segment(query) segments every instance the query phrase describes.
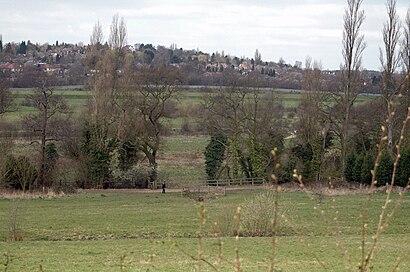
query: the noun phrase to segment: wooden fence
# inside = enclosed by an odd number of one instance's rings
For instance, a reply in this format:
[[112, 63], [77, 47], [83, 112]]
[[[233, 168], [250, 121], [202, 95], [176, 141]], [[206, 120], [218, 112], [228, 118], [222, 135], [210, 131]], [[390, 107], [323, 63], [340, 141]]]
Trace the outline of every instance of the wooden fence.
[[212, 180], [208, 180], [198, 181], [200, 182], [206, 184], [204, 185], [213, 186], [236, 186], [255, 185], [261, 185], [265, 182], [263, 178], [242, 178], [240, 179], [230, 179]]
[[[230, 179], [208, 180], [195, 180], [187, 182], [184, 186], [180, 189], [195, 188], [193, 189], [212, 187], [221, 187], [242, 186], [246, 186], [263, 185], [265, 181], [263, 178], [242, 178], [238, 179]], [[162, 181], [155, 181], [149, 183], [149, 188], [153, 189], [157, 189], [161, 188]]]

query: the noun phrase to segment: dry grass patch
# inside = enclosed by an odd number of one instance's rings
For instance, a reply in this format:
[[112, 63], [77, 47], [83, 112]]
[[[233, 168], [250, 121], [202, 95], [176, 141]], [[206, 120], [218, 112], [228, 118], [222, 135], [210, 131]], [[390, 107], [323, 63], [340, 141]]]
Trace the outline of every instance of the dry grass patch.
[[32, 192], [14, 191], [2, 190], [4, 191], [0, 191], [0, 199], [50, 199], [62, 197], [66, 195], [62, 192], [58, 193], [56, 193], [53, 191], [49, 191], [45, 193], [39, 192]]

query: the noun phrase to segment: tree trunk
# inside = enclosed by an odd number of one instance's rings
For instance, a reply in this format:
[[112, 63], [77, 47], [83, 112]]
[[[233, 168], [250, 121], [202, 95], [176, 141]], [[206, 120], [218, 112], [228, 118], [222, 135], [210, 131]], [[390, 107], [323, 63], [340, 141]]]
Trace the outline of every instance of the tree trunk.
[[391, 158], [394, 158], [393, 145], [393, 128], [394, 114], [392, 108], [392, 106], [390, 102], [388, 102], [388, 107], [387, 105], [388, 110], [388, 114], [387, 135], [387, 149], [389, 154]]
[[344, 173], [345, 167], [346, 166], [345, 163], [347, 155], [347, 154], [348, 134], [350, 117], [350, 107], [351, 106], [347, 105], [345, 111], [346, 111], [345, 114], [343, 122], [343, 127], [341, 135], [341, 176], [343, 181], [345, 181]]
[[45, 107], [43, 119], [42, 129], [41, 142], [41, 156], [40, 165], [39, 174], [38, 178], [39, 184], [42, 188], [43, 194], [45, 190], [45, 179], [44, 181], [45, 173], [45, 160], [46, 142], [47, 122], [47, 113], [48, 115], [47, 107]]

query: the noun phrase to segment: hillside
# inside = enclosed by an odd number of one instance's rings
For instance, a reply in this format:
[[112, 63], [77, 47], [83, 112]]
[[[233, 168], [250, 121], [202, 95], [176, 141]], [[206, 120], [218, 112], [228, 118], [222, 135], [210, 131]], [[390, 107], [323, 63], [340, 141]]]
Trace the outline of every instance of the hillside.
[[[136, 69], [142, 66], [154, 66], [163, 65], [176, 67], [184, 74], [184, 85], [197, 85], [214, 86], [229, 85], [229, 75], [233, 73], [242, 75], [244, 78], [250, 74], [260, 75], [257, 83], [251, 83], [255, 86], [264, 87], [294, 89], [302, 89], [303, 74], [302, 63], [297, 61], [294, 65], [288, 64], [281, 58], [278, 62], [262, 60], [261, 55], [257, 50], [253, 58], [231, 56], [222, 52], [207, 53], [199, 50], [190, 50], [179, 48], [175, 45], [168, 47], [142, 43], [127, 46], [124, 53]], [[57, 41], [53, 44], [42, 44], [22, 41], [21, 43], [8, 42], [0, 53], [0, 77], [10, 79], [10, 87], [24, 88], [34, 87], [33, 80], [35, 72], [41, 71], [55, 77], [55, 85], [63, 86], [72, 85], [84, 85], [92, 73], [86, 69], [86, 55], [89, 49], [89, 45], [60, 43]], [[372, 93], [378, 92], [378, 87], [380, 79], [380, 73], [375, 71], [364, 71], [363, 92]], [[335, 89], [338, 78], [338, 71], [323, 71], [327, 85], [330, 90]]]

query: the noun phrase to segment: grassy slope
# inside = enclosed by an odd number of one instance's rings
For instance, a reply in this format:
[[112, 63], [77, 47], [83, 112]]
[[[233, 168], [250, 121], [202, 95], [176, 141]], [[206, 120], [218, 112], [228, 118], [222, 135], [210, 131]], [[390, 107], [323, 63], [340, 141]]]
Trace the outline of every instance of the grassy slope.
[[[120, 257], [125, 255], [126, 271], [167, 271], [192, 271], [194, 263], [183, 251], [195, 256], [197, 245], [196, 235], [198, 228], [197, 204], [177, 193], [163, 195], [159, 193], [105, 192], [89, 192], [57, 199], [13, 200], [0, 200], [0, 241], [4, 241], [8, 234], [9, 211], [15, 204], [19, 209], [20, 222], [24, 238], [24, 242], [0, 242], [0, 254], [7, 252], [13, 257], [8, 271], [37, 271], [41, 262], [45, 271], [120, 271]], [[320, 204], [316, 199], [312, 203], [303, 193], [282, 193], [281, 200], [282, 211], [290, 223], [282, 222], [279, 232], [280, 236], [278, 246], [278, 266], [285, 271], [322, 271], [315, 260], [314, 253], [332, 271], [343, 271], [342, 257], [332, 233], [335, 229], [333, 203], [331, 197], [324, 197]], [[394, 221], [384, 235], [376, 259], [374, 271], [386, 271], [388, 267], [392, 267], [397, 256], [403, 256], [402, 271], [410, 271], [410, 263], [407, 254], [410, 249], [410, 219], [407, 212], [410, 205], [410, 196], [407, 195]], [[335, 200], [341, 223], [340, 234], [354, 264], [358, 263], [360, 235], [359, 216], [364, 197], [360, 195], [337, 196]], [[215, 222], [223, 223], [225, 217], [234, 214], [235, 209], [259, 191], [230, 192], [226, 197], [215, 198], [206, 202], [207, 214], [206, 232], [212, 237]], [[244, 271], [265, 271], [270, 250], [270, 238], [241, 238], [239, 244]], [[218, 240], [210, 237], [205, 240], [204, 253], [211, 262], [216, 261]], [[385, 194], [376, 194], [370, 212], [372, 220], [369, 224], [370, 229], [374, 228], [376, 218]], [[224, 240], [224, 256], [232, 262], [235, 257], [235, 239], [227, 236]], [[235, 270], [225, 261], [223, 272]], [[320, 215], [319, 209], [324, 209], [324, 217]], [[320, 205], [318, 211], [312, 208], [316, 205]], [[153, 262], [148, 261], [154, 253]]]

